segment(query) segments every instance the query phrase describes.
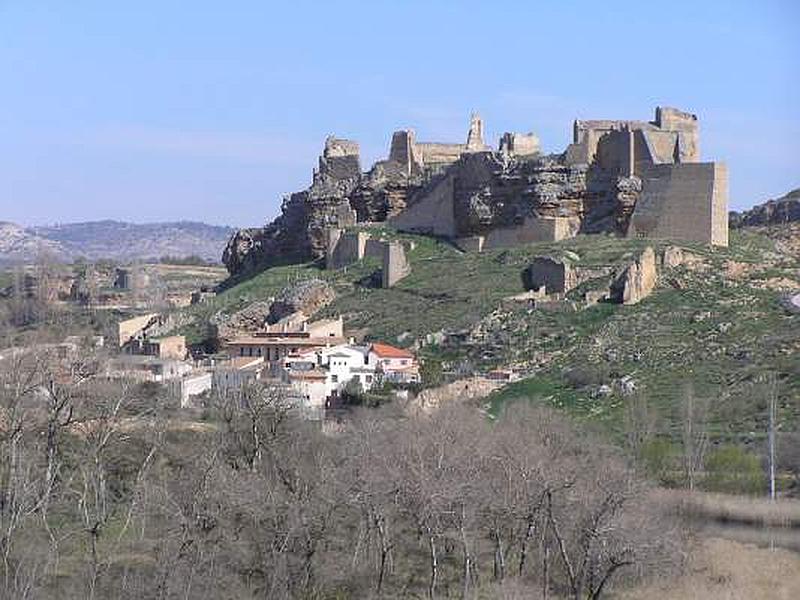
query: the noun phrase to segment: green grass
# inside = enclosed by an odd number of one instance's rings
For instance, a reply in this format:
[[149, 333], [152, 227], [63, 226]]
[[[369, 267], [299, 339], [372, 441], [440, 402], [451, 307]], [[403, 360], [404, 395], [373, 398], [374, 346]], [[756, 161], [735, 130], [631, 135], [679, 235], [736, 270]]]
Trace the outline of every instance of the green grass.
[[[598, 385], [580, 385], [570, 376], [577, 368], [596, 372], [599, 381], [612, 385], [623, 376], [632, 377], [657, 411], [665, 429], [677, 435], [681, 401], [688, 388], [712, 402], [712, 432], [720, 439], [756, 439], [764, 427], [764, 411], [756, 400], [759, 379], [765, 372], [776, 372], [780, 383], [782, 425], [787, 430], [797, 430], [800, 413], [800, 367], [799, 362], [800, 316], [788, 313], [779, 302], [779, 293], [754, 286], [769, 276], [797, 276], [798, 258], [774, 256], [774, 243], [762, 234], [732, 230], [730, 249], [709, 248], [699, 244], [678, 243], [706, 261], [705, 271], [682, 267], [660, 273], [660, 284], [655, 293], [634, 307], [603, 304], [576, 312], [554, 312], [502, 305], [501, 299], [523, 291], [520, 273], [536, 255], [577, 255], [577, 267], [621, 267], [646, 246], [653, 246], [658, 254], [673, 242], [593, 236], [481, 253], [463, 253], [447, 243], [427, 237], [403, 235], [385, 229], [384, 236], [416, 242], [409, 256], [413, 272], [390, 290], [368, 285], [367, 280], [381, 268], [375, 260], [330, 272], [311, 264], [275, 267], [229, 289], [209, 303], [189, 309], [196, 322], [186, 330], [194, 342], [211, 333], [203, 324], [215, 311], [232, 312], [256, 300], [266, 300], [297, 279], [319, 277], [330, 281], [338, 296], [319, 316], [343, 315], [347, 329], [365, 334], [367, 338], [408, 345], [432, 332], [470, 332], [465, 343], [423, 347], [420, 355], [441, 358], [448, 367], [467, 361], [479, 370], [513, 365], [530, 376], [505, 388], [488, 399], [490, 413], [497, 414], [508, 401], [525, 397], [559, 406], [575, 415], [601, 424], [613, 432], [620, 430], [626, 401], [618, 394], [594, 398]], [[752, 263], [754, 271], [746, 278], [731, 280], [724, 273], [728, 261]], [[575, 299], [583, 289], [600, 288], [607, 278], [598, 277], [570, 295]]]

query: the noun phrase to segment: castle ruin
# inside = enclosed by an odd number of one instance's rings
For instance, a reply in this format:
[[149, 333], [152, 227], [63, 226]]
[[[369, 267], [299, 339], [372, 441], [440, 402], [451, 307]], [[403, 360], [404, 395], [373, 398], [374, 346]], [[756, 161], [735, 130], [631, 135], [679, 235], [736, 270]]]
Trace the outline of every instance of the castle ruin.
[[282, 262], [323, 258], [329, 253], [328, 229], [345, 229], [357, 223], [386, 222], [399, 230], [448, 238], [467, 250], [478, 250], [565, 239], [580, 233], [612, 233], [622, 236], [670, 238], [723, 246], [728, 244], [727, 199], [727, 170], [723, 163], [701, 162], [697, 116], [673, 108], [657, 107], [653, 121], [607, 120], [576, 120], [573, 125], [573, 142], [560, 154], [543, 154], [536, 134], [505, 132], [495, 150], [485, 144], [483, 120], [473, 113], [464, 143], [419, 142], [411, 128], [393, 132], [387, 158], [374, 164], [367, 173], [361, 171], [358, 143], [328, 136], [310, 187], [285, 197], [280, 216], [264, 228], [240, 230], [230, 241], [223, 258], [231, 274]]

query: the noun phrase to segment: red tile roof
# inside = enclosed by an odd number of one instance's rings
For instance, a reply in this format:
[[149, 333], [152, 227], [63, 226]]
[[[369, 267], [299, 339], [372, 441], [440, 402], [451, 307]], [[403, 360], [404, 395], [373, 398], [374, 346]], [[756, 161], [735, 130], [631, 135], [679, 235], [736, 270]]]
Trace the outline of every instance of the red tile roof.
[[373, 343], [370, 350], [382, 358], [409, 358], [413, 359], [414, 355], [410, 352], [406, 350], [394, 347], [390, 345], [382, 343]]

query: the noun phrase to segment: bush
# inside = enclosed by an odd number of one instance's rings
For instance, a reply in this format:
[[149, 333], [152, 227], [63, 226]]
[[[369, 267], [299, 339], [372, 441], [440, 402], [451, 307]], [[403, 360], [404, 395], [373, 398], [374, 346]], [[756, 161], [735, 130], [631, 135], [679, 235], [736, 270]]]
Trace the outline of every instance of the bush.
[[728, 445], [722, 446], [710, 453], [706, 461], [706, 476], [703, 487], [711, 491], [730, 493], [756, 494], [765, 491], [765, 478], [758, 457], [737, 446]]
[[420, 376], [423, 387], [435, 387], [440, 385], [444, 382], [442, 361], [440, 359], [432, 357], [427, 357], [421, 362], [420, 369]]
[[361, 384], [354, 380], [350, 380], [345, 386], [340, 395], [342, 403], [347, 406], [358, 406], [372, 408], [377, 407], [391, 400], [391, 389], [386, 385], [377, 385], [368, 391], [364, 390]]
[[644, 442], [641, 447], [639, 453], [639, 458], [644, 466], [648, 475], [664, 483], [668, 483], [666, 480], [671, 464], [671, 457], [673, 452], [672, 445], [668, 439], [656, 438]]

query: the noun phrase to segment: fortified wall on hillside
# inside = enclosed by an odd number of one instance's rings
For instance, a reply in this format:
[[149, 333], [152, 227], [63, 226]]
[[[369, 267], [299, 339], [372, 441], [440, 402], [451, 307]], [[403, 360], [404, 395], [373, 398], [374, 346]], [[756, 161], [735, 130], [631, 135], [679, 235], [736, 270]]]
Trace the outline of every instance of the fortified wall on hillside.
[[232, 275], [286, 262], [323, 258], [329, 251], [328, 230], [345, 229], [359, 223], [387, 222], [399, 230], [445, 237], [470, 250], [563, 239], [581, 233], [608, 232], [623, 236], [660, 237], [695, 241], [716, 245], [727, 245], [727, 171], [722, 163], [700, 162], [698, 122], [696, 116], [671, 108], [657, 107], [653, 121], [576, 120], [573, 126], [573, 142], [560, 154], [542, 154], [536, 134], [508, 132], [502, 135], [497, 150], [485, 145], [482, 119], [473, 113], [464, 144], [419, 142], [413, 129], [393, 132], [387, 159], [378, 161], [366, 173], [361, 170], [358, 143], [329, 136], [309, 188], [285, 197], [280, 216], [265, 227], [238, 231], [230, 241], [222, 258]]

